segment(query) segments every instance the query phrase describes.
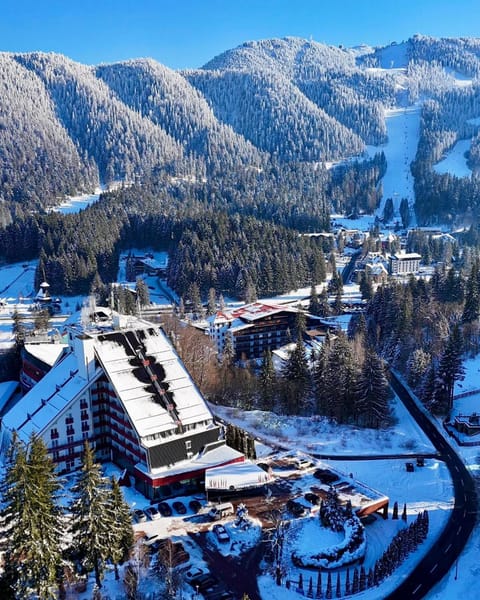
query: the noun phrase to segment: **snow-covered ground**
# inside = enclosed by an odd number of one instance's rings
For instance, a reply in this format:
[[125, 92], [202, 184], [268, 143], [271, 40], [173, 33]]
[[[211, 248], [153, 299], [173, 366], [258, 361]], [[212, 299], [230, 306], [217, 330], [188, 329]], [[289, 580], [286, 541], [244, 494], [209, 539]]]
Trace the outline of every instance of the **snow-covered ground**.
[[[428, 538], [405, 562], [394, 574], [379, 587], [355, 596], [362, 599], [377, 600], [384, 597], [396, 587], [410, 570], [414, 568], [418, 560], [433, 547], [437, 538], [447, 521], [453, 505], [453, 489], [448, 470], [442, 462], [432, 459], [427, 459], [424, 467], [418, 468], [412, 473], [406, 472], [404, 460], [367, 461], [353, 462], [345, 461], [333, 461], [332, 465], [346, 473], [351, 472], [356, 479], [389, 496], [392, 505], [396, 500], [402, 512], [403, 503], [407, 503], [408, 523], [421, 511], [428, 510], [430, 521], [430, 529]], [[363, 564], [367, 571], [388, 545], [395, 534], [404, 524], [402, 520], [395, 521], [390, 518], [386, 521], [378, 516], [375, 522], [366, 526], [367, 550]], [[289, 536], [286, 562], [287, 578], [298, 580], [299, 569], [293, 566], [288, 559], [288, 554], [301, 539], [303, 551], [318, 549], [338, 540], [332, 540], [331, 536], [319, 537], [322, 531], [320, 527], [316, 527], [316, 535], [306, 536], [302, 530], [301, 521], [305, 521], [306, 527], [313, 528], [310, 517], [298, 521], [293, 535]], [[272, 574], [261, 577], [259, 582], [262, 598], [292, 599], [300, 597], [294, 591], [276, 587]], [[317, 482], [313, 477], [307, 475], [297, 483], [298, 491], [305, 491]], [[315, 590], [316, 574], [306, 570], [302, 570], [304, 589], [307, 589], [309, 579], [312, 575]], [[342, 585], [345, 580], [345, 569], [341, 569]], [[324, 594], [326, 577], [323, 578]], [[336, 572], [332, 581], [336, 583]]]
[[392, 406], [395, 422], [393, 426], [385, 430], [364, 429], [352, 426], [339, 425], [322, 417], [305, 417], [285, 416], [263, 411], [247, 411], [215, 405], [210, 405], [211, 410], [221, 418], [243, 427], [262, 440], [273, 445], [277, 444], [285, 448], [292, 448], [309, 453], [338, 456], [360, 455], [365, 456], [376, 454], [381, 455], [423, 453], [433, 453], [434, 448], [400, 401], [395, 397]]
[[471, 144], [471, 139], [466, 140], [458, 140], [448, 152], [445, 157], [434, 166], [434, 171], [440, 174], [445, 174], [449, 173], [459, 177], [470, 177], [472, 173], [471, 169], [467, 165], [466, 153], [469, 151]]
[[414, 160], [418, 146], [420, 119], [420, 105], [415, 105], [407, 108], [400, 108], [390, 109], [385, 111], [388, 140], [386, 144], [379, 146], [367, 146], [367, 152], [370, 157], [381, 151], [384, 152], [387, 162], [387, 170], [381, 182], [383, 190], [382, 200], [377, 211], [378, 216], [382, 216], [386, 198], [393, 198], [394, 208], [397, 213], [402, 198], [407, 198], [411, 206], [415, 203], [413, 179], [410, 169], [410, 164]]
[[64, 214], [68, 214], [77, 213], [84, 209], [88, 206], [98, 201], [100, 195], [105, 188], [95, 188], [94, 194], [85, 194], [67, 197], [66, 200], [59, 205], [51, 209], [52, 212], [58, 212]]

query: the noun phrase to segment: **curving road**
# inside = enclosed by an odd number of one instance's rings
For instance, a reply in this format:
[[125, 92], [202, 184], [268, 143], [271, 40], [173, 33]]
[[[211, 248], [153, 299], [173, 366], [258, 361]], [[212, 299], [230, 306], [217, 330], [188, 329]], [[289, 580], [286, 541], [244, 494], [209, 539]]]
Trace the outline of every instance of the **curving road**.
[[392, 371], [391, 376], [391, 384], [394, 390], [414, 418], [428, 437], [448, 467], [453, 481], [455, 498], [452, 514], [445, 528], [434, 547], [417, 565], [411, 574], [405, 580], [386, 600], [420, 599], [447, 573], [454, 564], [463, 549], [476, 522], [477, 504], [477, 496], [473, 479], [462, 461], [445, 438], [441, 435], [436, 427], [422, 411], [397, 376]]

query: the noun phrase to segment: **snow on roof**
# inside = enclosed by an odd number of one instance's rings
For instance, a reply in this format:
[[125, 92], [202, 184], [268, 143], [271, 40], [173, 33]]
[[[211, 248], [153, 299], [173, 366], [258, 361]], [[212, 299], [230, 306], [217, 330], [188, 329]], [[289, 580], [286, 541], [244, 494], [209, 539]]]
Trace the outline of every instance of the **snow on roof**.
[[84, 378], [78, 375], [77, 357], [72, 353], [61, 360], [55, 368], [50, 371], [24, 396], [4, 415], [2, 424], [11, 431], [16, 430], [20, 439], [28, 443], [31, 433], [41, 433], [48, 425], [85, 388], [88, 383]]
[[272, 475], [266, 472], [255, 464], [247, 460], [241, 463], [233, 463], [228, 465], [207, 469], [205, 473], [205, 486], [206, 490], [213, 489], [229, 489], [232, 487], [236, 489], [247, 488], [263, 485], [270, 482], [274, 479]]
[[42, 343], [35, 344], [25, 344], [24, 348], [28, 353], [42, 362], [50, 366], [53, 366], [61, 355], [64, 349], [68, 347], [68, 344]]
[[191, 459], [179, 462], [172, 466], [163, 466], [156, 469], [147, 470], [146, 466], [141, 463], [136, 464], [136, 468], [146, 474], [152, 476], [157, 476], [161, 474], [175, 475], [181, 473], [186, 473], [202, 469], [206, 469], [240, 459], [243, 457], [242, 453], [224, 444], [212, 450], [204, 453]]
[[391, 256], [391, 258], [393, 258], [397, 260], [410, 260], [419, 259], [419, 260], [422, 258], [420, 254], [416, 253], [397, 253]]
[[140, 437], [174, 429], [176, 425], [171, 415], [153, 390], [151, 381], [144, 367], [132, 364], [136, 357], [132, 344], [136, 339], [143, 344], [150, 364], [164, 374], [163, 379], [157, 375], [158, 382], [162, 388], [172, 394], [173, 402], [183, 425], [187, 425], [212, 420], [212, 416], [203, 399], [171, 345], [162, 331], [150, 325], [144, 329], [127, 332], [115, 332], [98, 336], [95, 342], [95, 351], [106, 373]]

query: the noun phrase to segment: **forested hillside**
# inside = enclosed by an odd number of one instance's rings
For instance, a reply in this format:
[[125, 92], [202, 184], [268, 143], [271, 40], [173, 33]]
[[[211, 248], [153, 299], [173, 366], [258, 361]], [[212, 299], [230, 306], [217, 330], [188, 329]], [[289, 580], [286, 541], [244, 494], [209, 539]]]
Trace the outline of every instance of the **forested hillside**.
[[[480, 188], [476, 174], [480, 163], [480, 96], [476, 78], [480, 53], [478, 40], [415, 37], [383, 48], [342, 48], [296, 38], [251, 41], [217, 56], [201, 69], [176, 72], [148, 58], [89, 68], [60, 55], [39, 53], [0, 54], [0, 255], [9, 261], [40, 256], [46, 275], [57, 283], [59, 291], [79, 292], [112, 278], [119, 249], [129, 244], [151, 243], [169, 248], [172, 261], [171, 284], [184, 294], [193, 278], [202, 291], [211, 286], [243, 294], [236, 282], [247, 279], [260, 291], [269, 291], [272, 261], [262, 256], [263, 250], [237, 236], [239, 221], [252, 237], [264, 236], [286, 262], [301, 252], [298, 282], [287, 274], [274, 278], [278, 291], [305, 280], [311, 249], [293, 242], [299, 232], [328, 231], [332, 210], [354, 215], [376, 211], [382, 196], [381, 180], [388, 166], [380, 145], [386, 140], [385, 110], [420, 103], [422, 112], [416, 160], [409, 166], [414, 174], [417, 222], [476, 221], [480, 207]], [[47, 215], [45, 209], [60, 202], [66, 194], [92, 190], [96, 184], [116, 181], [134, 184], [129, 189], [105, 195], [97, 205], [76, 216]], [[460, 140], [471, 139], [468, 161], [474, 175], [461, 178], [435, 171], [435, 164]], [[228, 235], [218, 236], [218, 248], [206, 249], [201, 239], [213, 224], [215, 210], [221, 212]], [[367, 144], [379, 146], [379, 153], [369, 160], [363, 153]], [[188, 281], [174, 275], [174, 271], [189, 273]]]

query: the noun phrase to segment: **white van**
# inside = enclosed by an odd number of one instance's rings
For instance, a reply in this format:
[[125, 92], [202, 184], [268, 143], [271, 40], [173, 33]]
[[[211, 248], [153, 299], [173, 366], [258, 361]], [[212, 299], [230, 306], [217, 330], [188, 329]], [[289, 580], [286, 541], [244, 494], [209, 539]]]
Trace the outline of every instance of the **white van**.
[[219, 520], [225, 517], [230, 516], [234, 514], [234, 508], [231, 502], [219, 504], [211, 508], [208, 514], [209, 518], [213, 520]]

